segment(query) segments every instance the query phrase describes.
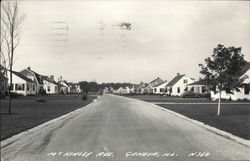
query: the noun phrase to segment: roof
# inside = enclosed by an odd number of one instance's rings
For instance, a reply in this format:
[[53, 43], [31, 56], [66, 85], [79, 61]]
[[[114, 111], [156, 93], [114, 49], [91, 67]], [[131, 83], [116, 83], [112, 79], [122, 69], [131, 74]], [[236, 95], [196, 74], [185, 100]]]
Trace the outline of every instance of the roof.
[[43, 84], [42, 77], [43, 76], [30, 69], [26, 69], [34, 73], [37, 80], [39, 84]]
[[28, 78], [24, 75], [18, 72], [14, 71], [11, 72], [20, 78], [26, 81], [31, 83], [35, 83], [35, 82]]
[[25, 71], [25, 70], [34, 74], [35, 77], [39, 84], [43, 85], [43, 82], [41, 77], [43, 76], [30, 69], [25, 69], [21, 71], [19, 72], [22, 73]]
[[168, 81], [165, 81], [161, 83], [153, 87], [157, 87], [167, 82]]
[[206, 84], [205, 80], [201, 79], [201, 80], [188, 84], [187, 86], [192, 85], [206, 85]]
[[250, 62], [248, 62], [241, 68], [243, 73], [246, 73], [248, 69], [249, 71], [250, 67]]
[[56, 85], [58, 85], [55, 81], [50, 78], [46, 76], [41, 76], [42, 79], [47, 81]]
[[181, 75], [178, 75], [173, 78], [166, 86], [172, 86], [180, 80], [185, 74]]

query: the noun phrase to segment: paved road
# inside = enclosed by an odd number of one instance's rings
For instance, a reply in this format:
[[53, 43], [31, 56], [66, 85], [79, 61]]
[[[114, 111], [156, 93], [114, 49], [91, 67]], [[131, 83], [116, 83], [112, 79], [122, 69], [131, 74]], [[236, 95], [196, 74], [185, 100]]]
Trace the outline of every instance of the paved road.
[[[13, 147], [6, 147], [2, 149], [2, 156], [4, 160], [23, 161], [40, 161], [51, 160], [49, 161], [76, 160], [87, 161], [94, 160], [113, 160], [117, 161], [122, 160], [149, 161], [168, 160], [245, 160], [250, 159], [250, 152], [249, 148], [234, 141], [218, 135], [190, 122], [155, 107], [149, 103], [133, 99], [111, 95], [104, 95], [87, 108], [83, 108], [79, 113], [73, 117], [57, 123], [55, 127], [40, 132], [25, 141], [21, 141]], [[193, 154], [197, 154], [202, 151], [204, 157], [199, 157]], [[18, 148], [21, 144], [26, 146]]]

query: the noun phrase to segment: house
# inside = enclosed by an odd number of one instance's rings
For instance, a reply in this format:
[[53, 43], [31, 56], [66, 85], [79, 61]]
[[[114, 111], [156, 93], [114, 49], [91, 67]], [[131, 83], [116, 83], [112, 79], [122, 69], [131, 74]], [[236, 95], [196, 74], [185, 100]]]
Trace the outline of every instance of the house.
[[162, 94], [166, 93], [166, 89], [167, 81], [164, 81], [164, 82], [160, 84], [155, 86], [154, 88], [153, 86], [153, 93], [156, 94]]
[[70, 93], [80, 93], [81, 92], [80, 85], [77, 83], [69, 82], [71, 83], [67, 83], [67, 85], [68, 85], [70, 89]]
[[38, 94], [44, 91], [44, 86], [43, 82], [42, 75], [39, 74], [32, 70], [30, 69], [32, 68], [28, 67], [27, 68], [21, 71], [20, 72], [20, 73], [33, 81], [36, 82], [36, 94]]
[[[243, 66], [242, 70], [244, 74], [239, 78], [241, 78], [246, 75], [247, 77], [242, 84], [242, 87], [239, 88], [239, 91], [233, 90], [231, 93], [224, 91], [221, 92], [221, 98], [224, 99], [238, 100], [242, 100], [247, 99], [245, 100], [250, 100], [250, 91], [249, 93], [250, 87], [250, 62], [249, 62], [244, 66]], [[213, 93], [215, 92], [211, 91], [211, 97], [214, 101], [215, 100], [219, 98], [219, 92], [217, 93]]]
[[70, 93], [70, 87], [67, 82], [68, 81], [63, 80], [65, 81], [62, 81], [58, 82], [59, 86], [59, 93], [63, 94], [67, 94]]
[[[27, 95], [34, 95], [36, 94], [37, 84], [36, 82], [30, 79], [21, 73], [20, 72], [12, 71], [12, 84], [10, 85], [11, 91], [11, 92], [26, 96]], [[10, 75], [10, 72], [8, 72], [8, 75]]]
[[186, 85], [186, 89], [185, 87], [184, 91], [190, 91], [194, 93], [201, 94], [207, 93], [210, 92], [209, 87], [207, 86], [205, 81], [204, 80], [200, 80], [195, 82], [194, 82]]
[[177, 74], [166, 86], [167, 93], [168, 95], [179, 96], [185, 91], [186, 87], [186, 85], [194, 82], [194, 79], [191, 78], [185, 75], [186, 74], [180, 75], [178, 72]]
[[50, 77], [46, 76], [43, 76], [41, 77], [43, 82], [43, 89], [45, 90], [46, 94], [58, 94], [59, 92], [58, 88], [58, 84], [55, 82], [54, 77], [52, 74]]
[[5, 98], [7, 92], [8, 82], [8, 78], [6, 76], [5, 77], [3, 73], [0, 73], [0, 98]]
[[153, 88], [163, 83], [164, 83], [164, 79], [163, 81], [162, 79], [158, 77], [149, 83], [148, 84], [146, 88], [146, 93], [151, 94], [153, 93]]
[[136, 85], [135, 89], [135, 93], [138, 94], [145, 94], [146, 92], [146, 90], [147, 84], [143, 82], [142, 82], [138, 85]]

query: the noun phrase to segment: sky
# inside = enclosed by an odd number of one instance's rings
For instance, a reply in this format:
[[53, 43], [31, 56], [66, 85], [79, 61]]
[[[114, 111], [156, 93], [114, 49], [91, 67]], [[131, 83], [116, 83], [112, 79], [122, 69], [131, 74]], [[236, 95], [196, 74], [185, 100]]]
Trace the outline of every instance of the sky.
[[[24, 0], [19, 2], [20, 11], [27, 16], [22, 25], [21, 41], [16, 51], [14, 68], [17, 72], [28, 67], [41, 74], [48, 75], [62, 76], [65, 80], [76, 82], [82, 81], [113, 82], [122, 82], [139, 83], [140, 81], [149, 82], [158, 77], [170, 81], [177, 73], [185, 74], [197, 80], [200, 76], [198, 63], [204, 63], [204, 59], [212, 55], [213, 49], [219, 44], [223, 44], [228, 47], [229, 46], [241, 47], [246, 60], [250, 61], [250, 18], [249, 1], [139, 1], [141, 0], [133, 1], [112, 1], [98, 0], [94, 1], [80, 0], [71, 1], [67, 0], [61, 1]], [[124, 22], [132, 24], [130, 30], [122, 28], [118, 25]]]

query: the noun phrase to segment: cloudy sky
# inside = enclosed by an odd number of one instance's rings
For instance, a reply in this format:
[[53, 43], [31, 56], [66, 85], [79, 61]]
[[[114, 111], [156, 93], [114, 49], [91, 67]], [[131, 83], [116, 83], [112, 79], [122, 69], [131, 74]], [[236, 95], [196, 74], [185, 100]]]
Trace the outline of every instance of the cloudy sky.
[[[228, 46], [241, 46], [246, 59], [250, 61], [250, 32], [249, 1], [240, 1], [236, 2], [230, 1], [175, 1], [91, 1], [37, 1], [27, 0], [19, 2], [21, 12], [25, 14], [26, 18], [22, 26], [21, 42], [17, 50], [14, 68], [18, 71], [29, 66], [39, 73], [46, 75], [54, 74], [56, 76], [62, 75], [65, 80], [78, 82], [82, 80], [102, 82], [126, 82], [137, 83], [141, 81], [148, 82], [157, 77], [170, 81], [177, 73], [185, 74], [197, 79], [200, 77], [198, 64], [203, 63], [205, 58], [211, 55], [214, 47], [219, 43]], [[131, 30], [126, 30], [116, 25], [123, 22], [127, 22], [131, 24]]]

